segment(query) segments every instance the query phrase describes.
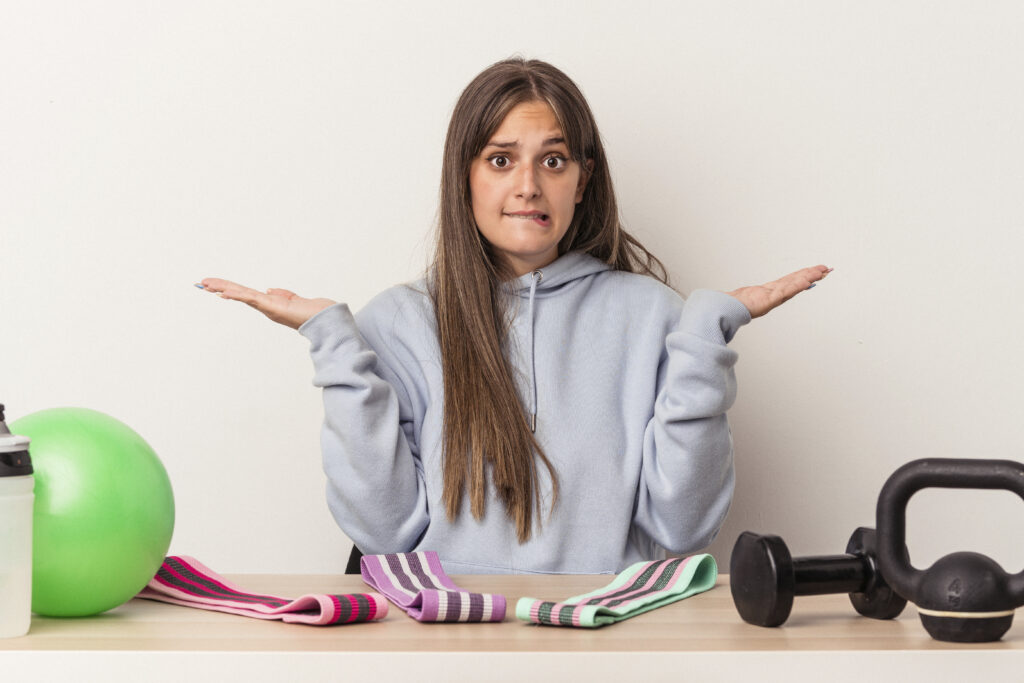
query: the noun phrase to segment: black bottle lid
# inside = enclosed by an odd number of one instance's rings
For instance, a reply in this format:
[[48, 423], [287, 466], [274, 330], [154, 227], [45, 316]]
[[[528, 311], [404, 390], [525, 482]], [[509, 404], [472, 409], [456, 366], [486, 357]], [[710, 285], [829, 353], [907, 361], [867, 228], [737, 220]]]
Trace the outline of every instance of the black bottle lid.
[[29, 441], [27, 437], [12, 435], [6, 425], [4, 415], [4, 406], [0, 403], [0, 477], [24, 476], [34, 474], [28, 447]]

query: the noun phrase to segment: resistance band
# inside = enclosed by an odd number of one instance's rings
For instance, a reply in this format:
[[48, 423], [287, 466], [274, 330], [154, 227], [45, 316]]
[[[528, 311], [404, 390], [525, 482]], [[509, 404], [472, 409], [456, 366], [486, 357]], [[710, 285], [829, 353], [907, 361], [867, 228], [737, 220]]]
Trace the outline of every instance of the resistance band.
[[412, 618], [422, 622], [498, 622], [504, 619], [506, 602], [503, 595], [472, 593], [461, 590], [445, 573], [436, 552], [432, 551], [378, 555], [366, 555], [361, 558], [361, 575], [367, 584], [384, 595]]
[[277, 619], [285, 622], [325, 626], [346, 624], [382, 619], [388, 612], [388, 602], [378, 593], [335, 594], [307, 594], [295, 600], [245, 592], [190, 556], [168, 556], [156, 575], [137, 597], [202, 609], [224, 612], [261, 619]]
[[689, 557], [637, 563], [624, 570], [607, 586], [586, 594], [571, 597], [562, 602], [543, 601], [532, 598], [521, 598], [516, 605], [516, 616], [521, 620], [539, 624], [593, 628], [621, 621], [707, 590], [714, 586], [717, 576], [717, 565], [712, 555], [702, 554]]

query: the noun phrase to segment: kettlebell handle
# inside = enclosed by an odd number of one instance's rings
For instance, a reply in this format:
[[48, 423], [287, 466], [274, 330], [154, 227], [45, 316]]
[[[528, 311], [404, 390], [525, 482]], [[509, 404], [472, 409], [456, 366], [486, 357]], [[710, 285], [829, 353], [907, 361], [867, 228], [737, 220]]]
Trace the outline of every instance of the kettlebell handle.
[[[953, 459], [928, 458], [912, 461], [897, 469], [888, 479], [880, 492], [876, 513], [877, 549], [879, 563], [889, 584], [903, 597], [916, 596], [925, 572], [914, 568], [910, 563], [906, 547], [906, 507], [912, 495], [923, 488], [984, 489], [1009, 490], [1024, 499], [1024, 464], [1009, 460]], [[1008, 577], [1008, 587], [1017, 605], [1024, 603], [1024, 571]]]

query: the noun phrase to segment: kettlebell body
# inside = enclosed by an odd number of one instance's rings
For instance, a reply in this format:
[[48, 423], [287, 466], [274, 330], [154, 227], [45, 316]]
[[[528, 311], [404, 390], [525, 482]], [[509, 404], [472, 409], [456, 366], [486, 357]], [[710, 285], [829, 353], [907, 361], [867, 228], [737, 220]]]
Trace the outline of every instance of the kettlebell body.
[[897, 470], [884, 485], [879, 497], [877, 509], [878, 559], [880, 571], [896, 592], [918, 606], [922, 624], [934, 639], [957, 642], [985, 642], [998, 640], [1010, 627], [1015, 609], [1024, 603], [1024, 572], [1008, 575], [999, 564], [986, 556], [971, 552], [956, 552], [938, 560], [926, 571], [917, 570], [911, 565], [905, 544], [905, 512], [910, 496], [924, 488], [1006, 489], [1024, 498], [1024, 464], [1003, 460], [949, 459], [923, 459], [910, 462]]

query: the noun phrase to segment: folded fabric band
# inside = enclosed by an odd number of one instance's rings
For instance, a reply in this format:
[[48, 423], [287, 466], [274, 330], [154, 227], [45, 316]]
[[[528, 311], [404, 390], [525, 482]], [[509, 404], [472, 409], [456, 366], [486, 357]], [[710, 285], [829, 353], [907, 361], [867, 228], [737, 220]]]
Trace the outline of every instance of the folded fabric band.
[[543, 601], [532, 598], [521, 598], [516, 605], [516, 616], [521, 620], [539, 624], [584, 627], [597, 627], [621, 621], [707, 590], [714, 586], [717, 576], [717, 565], [712, 555], [703, 554], [690, 557], [637, 563], [624, 570], [608, 585], [592, 592], [569, 598], [562, 602]]
[[445, 573], [436, 552], [432, 551], [362, 556], [361, 561], [361, 574], [365, 582], [415, 619], [422, 622], [495, 622], [504, 620], [506, 603], [503, 595], [472, 593], [461, 590]]
[[158, 572], [137, 597], [203, 609], [224, 612], [262, 619], [277, 619], [285, 622], [327, 626], [369, 621], [383, 618], [388, 613], [388, 602], [378, 593], [336, 594], [309, 594], [294, 600], [246, 592], [189, 556], [168, 556]]

